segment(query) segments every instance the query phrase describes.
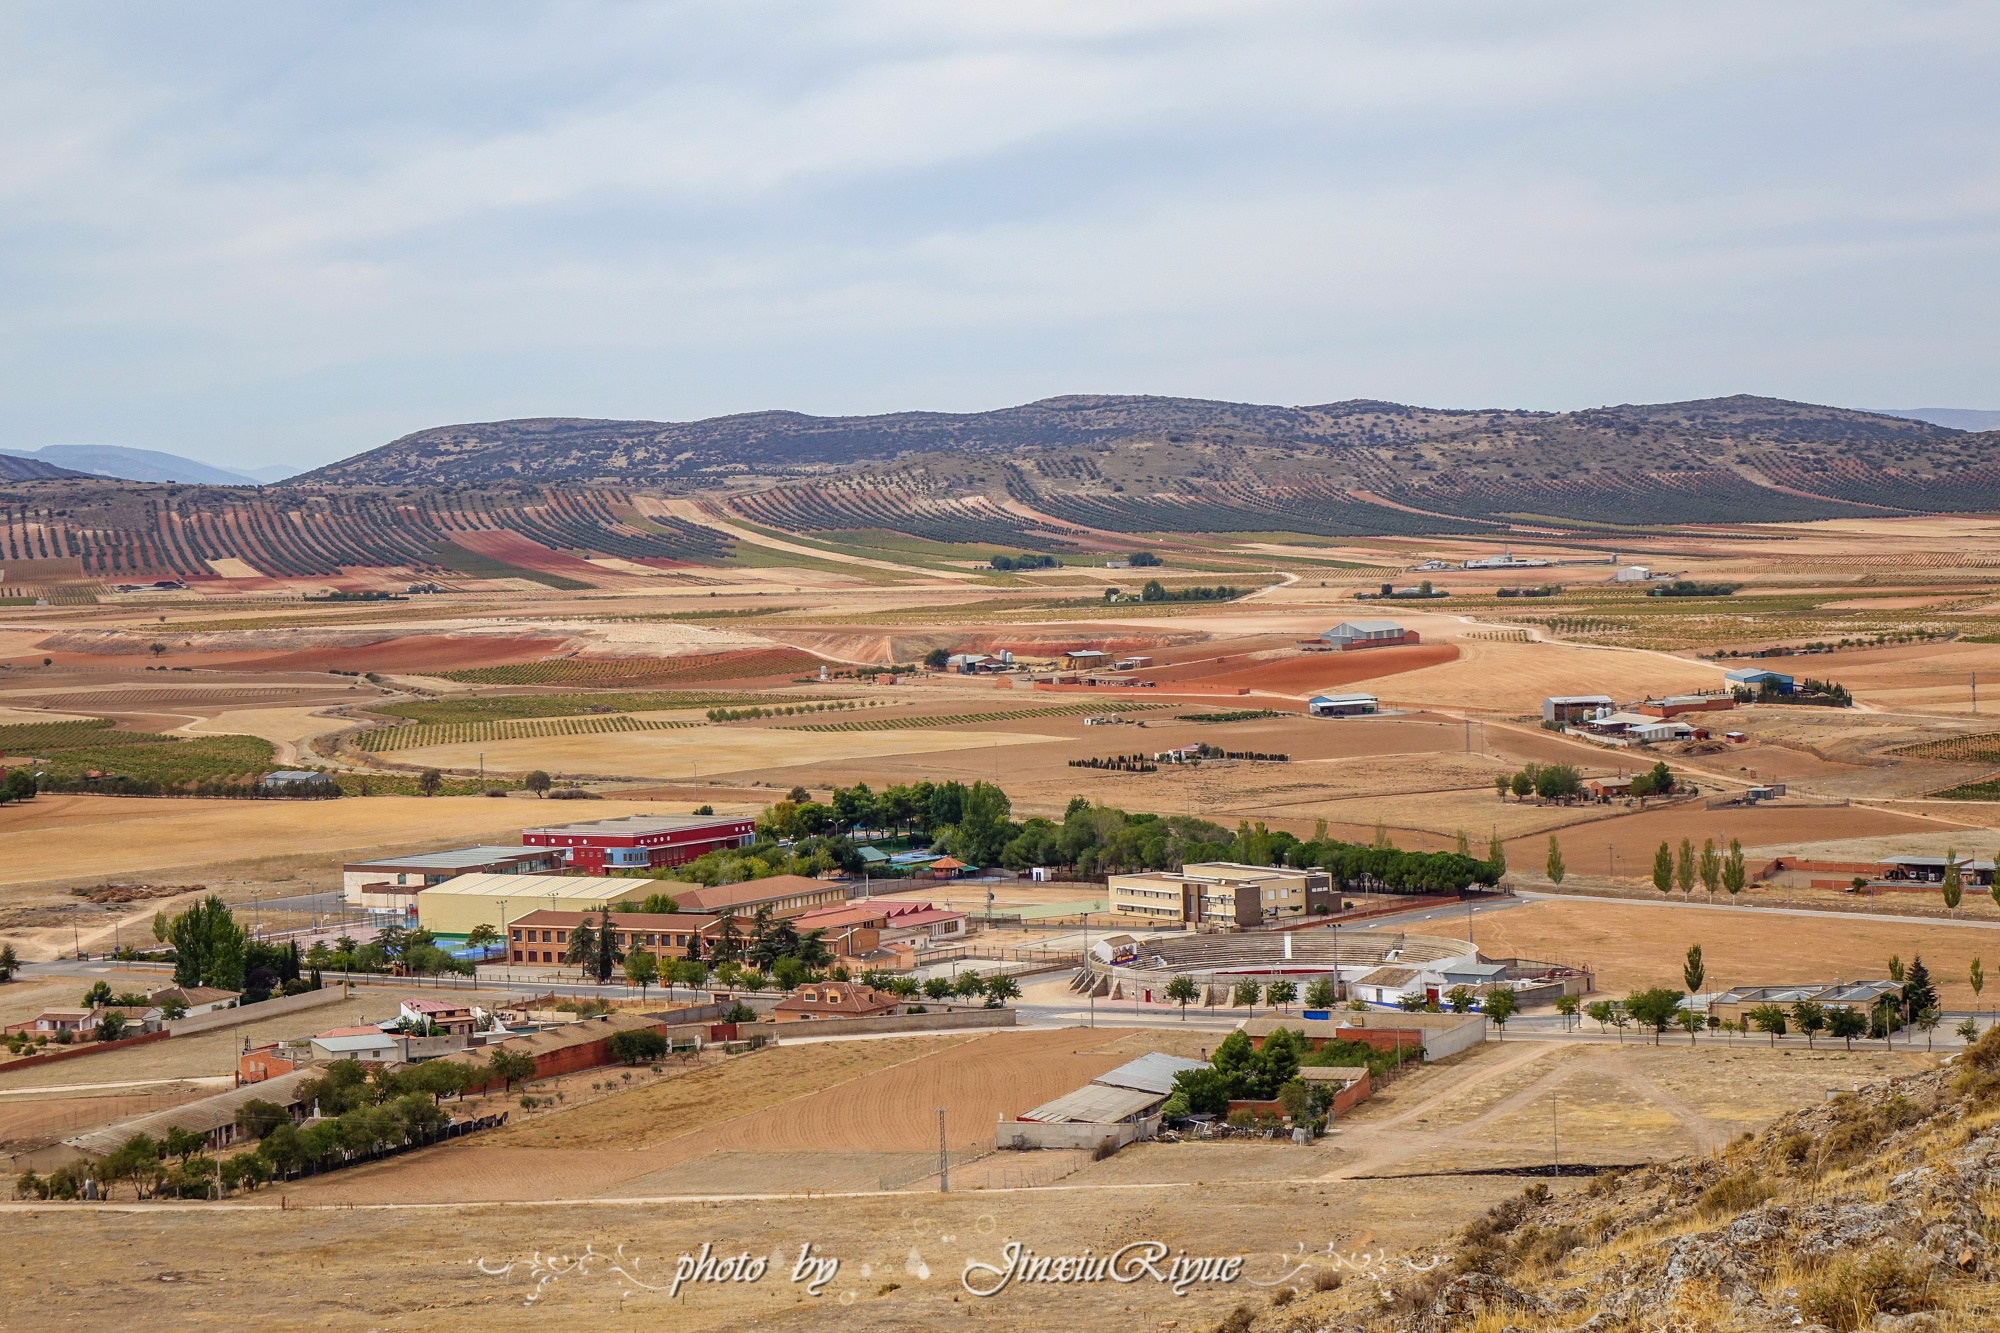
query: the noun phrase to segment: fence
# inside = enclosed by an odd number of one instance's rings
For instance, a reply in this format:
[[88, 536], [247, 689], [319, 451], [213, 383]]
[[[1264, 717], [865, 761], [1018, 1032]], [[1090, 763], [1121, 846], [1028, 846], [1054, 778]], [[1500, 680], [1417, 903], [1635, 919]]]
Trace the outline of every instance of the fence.
[[[918, 1181], [939, 1176], [939, 1166], [933, 1158], [925, 1167], [884, 1174], [879, 1178], [879, 1189], [886, 1192], [901, 1189]], [[995, 1150], [991, 1143], [975, 1141], [962, 1147], [949, 1150], [945, 1155], [945, 1160], [952, 1169], [993, 1155]]]

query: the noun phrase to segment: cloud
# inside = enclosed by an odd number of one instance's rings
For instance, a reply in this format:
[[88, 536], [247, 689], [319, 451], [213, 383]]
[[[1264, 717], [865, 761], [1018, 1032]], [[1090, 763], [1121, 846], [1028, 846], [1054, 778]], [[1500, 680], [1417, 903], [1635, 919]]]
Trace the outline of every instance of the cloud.
[[2000, 211], [1991, 69], [2000, 31], [1985, 7], [1254, 4], [569, 5], [58, 7], [0, 16], [0, 46], [16, 54], [0, 101], [0, 435], [10, 445], [123, 442], [240, 464], [341, 455], [438, 421], [543, 413], [680, 418], [775, 405], [827, 412], [991, 406], [1062, 391], [1145, 391], [1303, 402], [1346, 396], [1553, 407], [1746, 390], [1825, 399], [1985, 404], [1996, 335], [1990, 312]]

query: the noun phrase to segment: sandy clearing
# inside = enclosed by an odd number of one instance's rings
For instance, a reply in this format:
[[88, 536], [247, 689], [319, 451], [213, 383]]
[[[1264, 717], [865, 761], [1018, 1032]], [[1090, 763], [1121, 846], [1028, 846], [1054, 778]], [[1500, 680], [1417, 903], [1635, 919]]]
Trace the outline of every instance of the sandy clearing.
[[522, 771], [538, 768], [554, 773], [588, 773], [653, 778], [684, 777], [698, 768], [703, 774], [720, 774], [896, 755], [917, 755], [1044, 743], [1063, 739], [1052, 735], [921, 728], [886, 731], [816, 733], [769, 728], [699, 729], [671, 732], [640, 732], [537, 738], [410, 749], [396, 752], [399, 763], [463, 769], [478, 766], [482, 752], [488, 771]]
[[352, 724], [351, 720], [327, 715], [323, 706], [319, 708], [243, 709], [230, 710], [185, 724], [178, 730], [195, 734], [234, 734], [255, 736], [273, 742], [276, 762], [281, 765], [297, 764], [299, 744], [308, 738], [339, 730]]
[[1587, 900], [1545, 900], [1476, 918], [1475, 936], [1479, 949], [1488, 957], [1519, 957], [1587, 963], [1596, 975], [1597, 989], [1612, 997], [1653, 986], [1684, 987], [1680, 968], [1688, 945], [1701, 943], [1707, 970], [1705, 989], [1884, 977], [1888, 956], [1923, 957], [1947, 1009], [1970, 1009], [1974, 998], [1966, 979], [1972, 957], [1983, 952], [1991, 964], [1994, 946], [1991, 930], [1877, 921], [1864, 916], [1829, 919], [1761, 912], [1751, 909], [1728, 913]]
[[[521, 829], [561, 813], [573, 818], [602, 818], [659, 811], [656, 804], [611, 800], [560, 808], [514, 799], [380, 796], [333, 801], [288, 802], [44, 796], [29, 804], [0, 807], [0, 885], [97, 876], [125, 880], [242, 858], [313, 853], [334, 855], [387, 853], [396, 847], [445, 840], [515, 842]], [[49, 836], [59, 829], [71, 836]]]

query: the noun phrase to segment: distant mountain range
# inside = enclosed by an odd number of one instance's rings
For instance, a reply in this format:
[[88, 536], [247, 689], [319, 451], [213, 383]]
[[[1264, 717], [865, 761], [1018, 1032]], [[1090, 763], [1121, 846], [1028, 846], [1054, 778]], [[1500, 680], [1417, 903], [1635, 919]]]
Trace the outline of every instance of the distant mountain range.
[[1940, 408], [1921, 408], [1917, 409], [1877, 409], [1883, 415], [1919, 420], [1969, 432], [1984, 432], [2000, 429], [2000, 410], [1983, 410]]
[[[77, 475], [107, 477], [140, 482], [169, 482], [230, 486], [269, 484], [293, 475], [298, 469], [282, 466], [250, 470], [225, 469], [169, 453], [118, 446], [49, 445], [36, 450], [0, 449], [0, 457], [24, 460], [54, 468], [50, 476]], [[27, 479], [10, 475], [7, 479]]]

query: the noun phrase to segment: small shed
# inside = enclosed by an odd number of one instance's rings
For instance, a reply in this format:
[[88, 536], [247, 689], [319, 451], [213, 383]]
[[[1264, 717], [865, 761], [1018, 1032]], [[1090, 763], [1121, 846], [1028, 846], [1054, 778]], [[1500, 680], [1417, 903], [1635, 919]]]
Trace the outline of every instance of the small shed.
[[1317, 695], [1308, 702], [1308, 714], [1317, 717], [1343, 717], [1373, 714], [1379, 710], [1379, 701], [1375, 696], [1357, 693]]

